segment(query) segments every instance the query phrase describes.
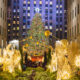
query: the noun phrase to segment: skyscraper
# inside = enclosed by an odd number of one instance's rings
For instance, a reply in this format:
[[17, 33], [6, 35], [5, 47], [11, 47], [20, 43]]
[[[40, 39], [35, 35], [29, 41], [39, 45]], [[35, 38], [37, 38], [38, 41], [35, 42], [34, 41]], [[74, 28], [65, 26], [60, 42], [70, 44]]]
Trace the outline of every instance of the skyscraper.
[[68, 39], [70, 42], [74, 41], [80, 43], [80, 0], [68, 0]]
[[3, 47], [7, 46], [6, 45], [7, 37], [7, 0], [0, 0], [0, 48]]
[[[67, 26], [66, 11], [65, 4], [65, 0], [11, 0], [11, 6], [10, 4], [11, 12], [11, 22], [10, 26], [11, 24], [11, 29], [9, 29], [8, 36], [8, 41], [14, 39], [18, 39], [20, 40], [26, 37], [27, 33], [27, 30], [31, 29], [30, 28], [31, 23], [33, 18], [35, 14], [36, 13], [40, 13], [40, 14], [42, 18], [42, 20], [45, 26], [46, 31], [47, 29], [51, 31], [52, 33], [52, 35], [56, 36], [58, 38], [62, 39], [67, 37]], [[53, 39], [51, 35], [50, 37], [51, 41], [54, 45], [54, 43], [56, 39], [53, 36]], [[12, 33], [11, 35], [9, 34]]]

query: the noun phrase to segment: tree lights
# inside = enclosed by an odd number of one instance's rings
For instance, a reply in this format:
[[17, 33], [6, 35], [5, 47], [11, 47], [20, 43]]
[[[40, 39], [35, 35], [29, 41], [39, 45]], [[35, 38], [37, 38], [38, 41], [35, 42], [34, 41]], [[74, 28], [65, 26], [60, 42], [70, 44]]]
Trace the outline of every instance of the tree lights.
[[[46, 47], [48, 44], [48, 38], [46, 36], [49, 36], [50, 32], [48, 30], [47, 33], [44, 29], [44, 26], [42, 21], [41, 18], [40, 14], [36, 13], [32, 21], [32, 24], [30, 30], [26, 33], [28, 33], [27, 39], [26, 39], [24, 44], [28, 44], [28, 46], [26, 45], [24, 45], [23, 49], [24, 51], [23, 52], [27, 50], [27, 54], [33, 56], [38, 55], [36, 56], [40, 56], [44, 55], [45, 50], [46, 52]], [[46, 34], [47, 35], [45, 35], [45, 34]]]

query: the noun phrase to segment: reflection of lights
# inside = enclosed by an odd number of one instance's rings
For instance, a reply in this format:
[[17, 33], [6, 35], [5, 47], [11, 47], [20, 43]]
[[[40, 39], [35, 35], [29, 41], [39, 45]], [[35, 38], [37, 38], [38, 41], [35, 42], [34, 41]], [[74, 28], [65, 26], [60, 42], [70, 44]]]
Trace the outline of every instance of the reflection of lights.
[[75, 65], [78, 67], [80, 67], [80, 56], [76, 56], [75, 61]]
[[69, 79], [70, 77], [70, 73], [68, 71], [64, 71], [62, 74], [62, 79]]

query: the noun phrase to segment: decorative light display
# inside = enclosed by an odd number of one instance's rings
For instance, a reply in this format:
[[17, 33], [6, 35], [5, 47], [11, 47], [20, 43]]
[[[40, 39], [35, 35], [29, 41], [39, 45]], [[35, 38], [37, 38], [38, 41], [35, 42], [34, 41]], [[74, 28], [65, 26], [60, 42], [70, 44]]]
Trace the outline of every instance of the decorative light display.
[[27, 44], [24, 46], [28, 47], [30, 45]]
[[35, 8], [35, 10], [38, 14], [40, 10], [37, 6], [37, 8]]
[[32, 36], [30, 36], [30, 39], [32, 39]]
[[48, 37], [49, 36], [51, 32], [48, 30], [46, 31], [45, 32], [45, 36]]
[[[57, 58], [56, 53], [54, 53], [50, 56], [52, 57], [50, 65], [48, 67], [50, 70], [50, 72], [54, 72], [57, 71]], [[51, 48], [51, 50], [52, 50], [52, 49]]]
[[80, 55], [78, 55], [77, 57], [76, 55], [75, 61], [75, 65], [80, 68]]
[[35, 43], [38, 45], [39, 45], [39, 42]]
[[0, 56], [0, 64], [4, 65], [2, 66], [3, 70], [3, 71], [7, 71], [11, 73], [14, 72], [15, 72], [15, 68], [19, 69], [20, 70], [21, 70], [21, 66], [20, 62], [21, 60], [21, 56], [19, 51], [15, 49], [10, 50], [10, 48], [13, 46], [10, 44], [6, 47], [7, 48], [3, 50], [3, 56]]
[[70, 79], [70, 73], [67, 71], [63, 71], [62, 74], [62, 79]]
[[[33, 56], [38, 55], [36, 56], [40, 56], [44, 55], [44, 53], [46, 50], [46, 46], [47, 46], [49, 42], [47, 37], [45, 37], [47, 36], [51, 33], [49, 31], [45, 32], [43, 23], [41, 17], [39, 13], [36, 13], [32, 21], [32, 24], [30, 30], [28, 31], [28, 35], [27, 39], [26, 39], [24, 44], [28, 44], [29, 46], [24, 45], [23, 48], [23, 52], [27, 51], [27, 54]], [[44, 35], [46, 34], [46, 36]]]
[[71, 70], [70, 65], [68, 59], [69, 58], [65, 56], [67, 55], [68, 57], [68, 41], [66, 40], [60, 40], [62, 41], [57, 41], [56, 44], [56, 48], [55, 49], [57, 57], [57, 80], [68, 79], [70, 79], [72, 71]]

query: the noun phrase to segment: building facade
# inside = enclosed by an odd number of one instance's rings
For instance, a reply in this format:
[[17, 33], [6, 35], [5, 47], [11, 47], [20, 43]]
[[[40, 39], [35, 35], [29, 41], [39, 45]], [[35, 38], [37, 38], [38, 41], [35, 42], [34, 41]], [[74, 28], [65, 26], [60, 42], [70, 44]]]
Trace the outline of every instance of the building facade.
[[11, 4], [8, 9], [10, 8], [11, 10], [11, 15], [10, 13], [11, 17], [10, 15], [11, 19], [11, 21], [10, 25], [8, 20], [8, 41], [15, 39], [17, 39], [21, 40], [27, 36], [27, 30], [31, 29], [30, 28], [31, 23], [33, 18], [36, 13], [40, 13], [43, 22], [46, 30], [50, 30], [52, 33], [51, 37], [50, 35], [50, 40], [52, 44], [53, 42], [53, 45], [56, 39], [54, 36], [53, 38], [52, 35], [58, 37], [56, 38], [63, 39], [67, 38], [67, 21], [66, 16], [67, 16], [66, 12], [68, 11], [66, 11], [65, 2], [66, 4], [65, 0], [10, 0], [11, 2]]
[[5, 47], [7, 42], [7, 0], [0, 0], [0, 48], [3, 47]]
[[68, 39], [71, 43], [71, 41], [75, 41], [80, 42], [80, 0], [68, 0], [68, 21], [67, 19], [68, 23]]

